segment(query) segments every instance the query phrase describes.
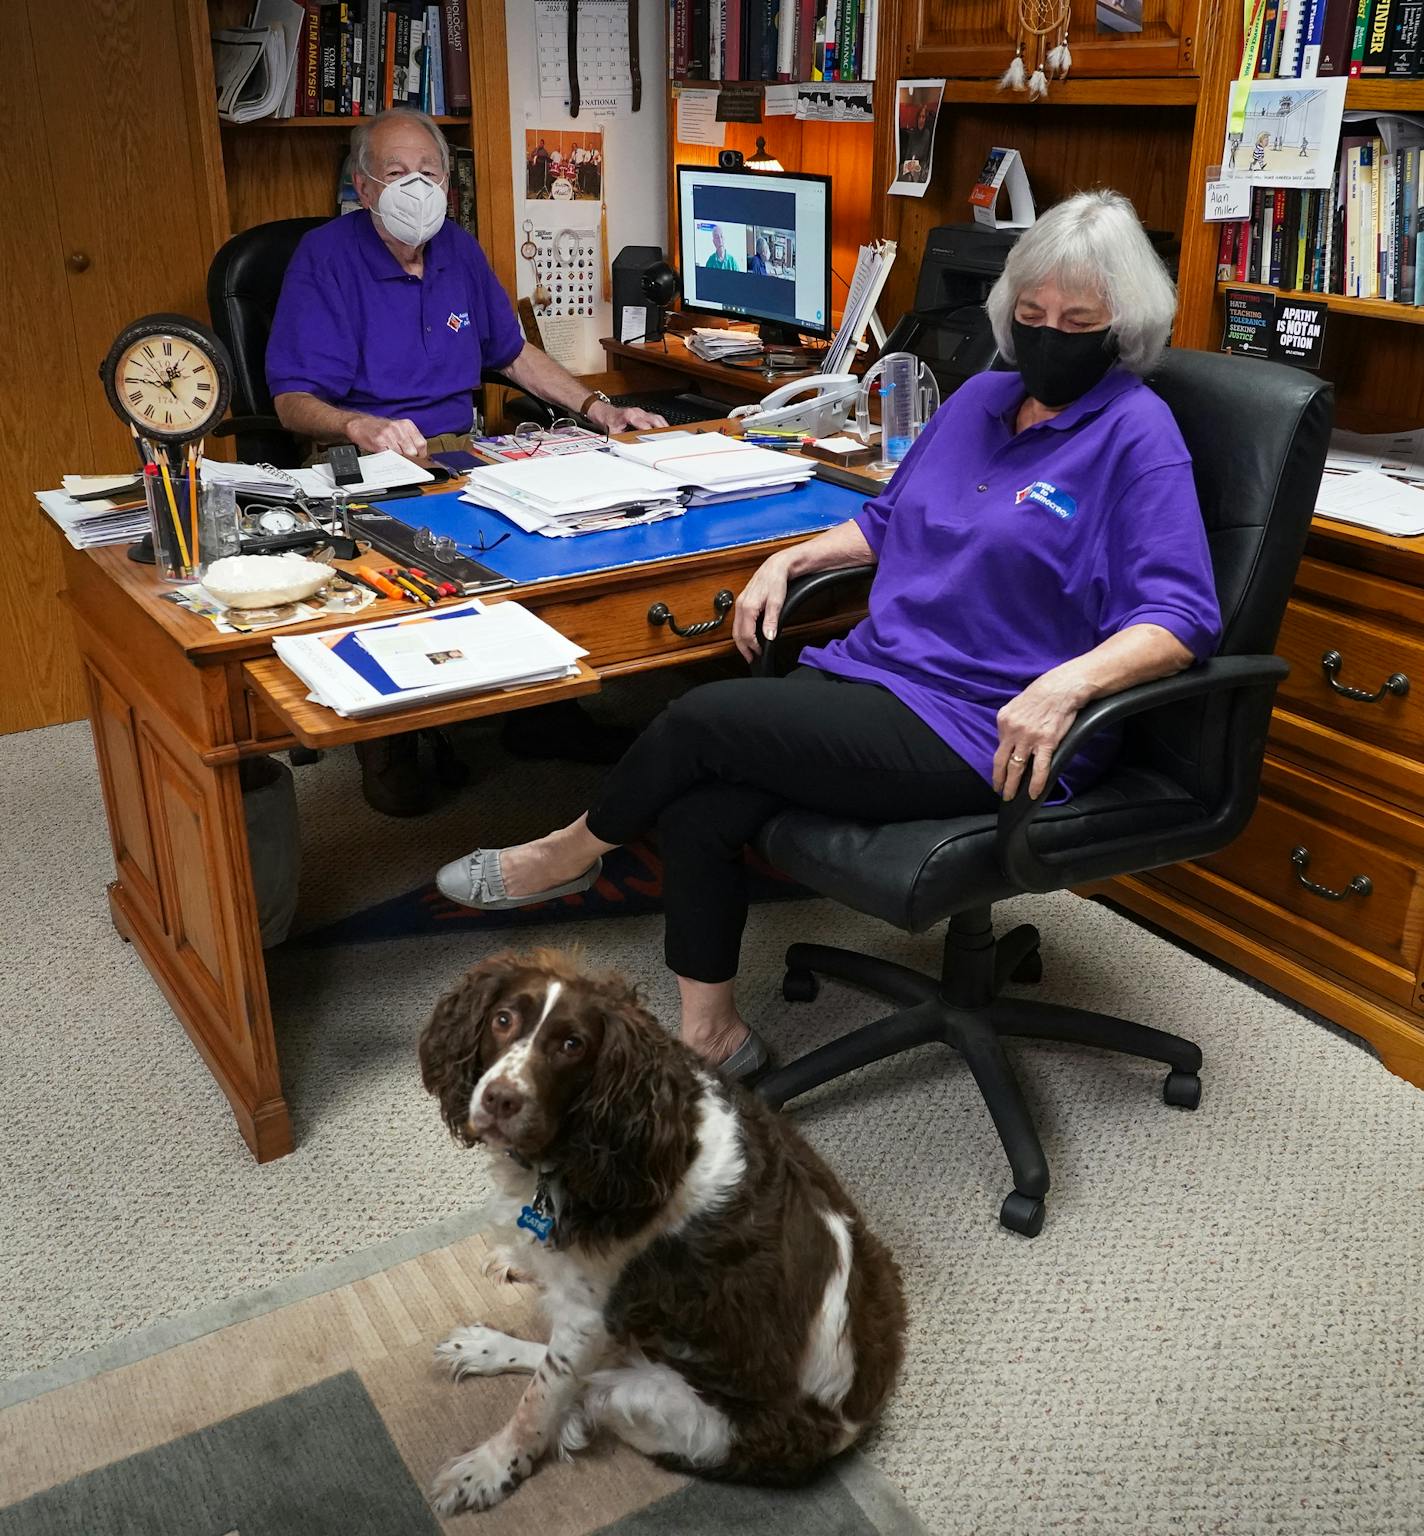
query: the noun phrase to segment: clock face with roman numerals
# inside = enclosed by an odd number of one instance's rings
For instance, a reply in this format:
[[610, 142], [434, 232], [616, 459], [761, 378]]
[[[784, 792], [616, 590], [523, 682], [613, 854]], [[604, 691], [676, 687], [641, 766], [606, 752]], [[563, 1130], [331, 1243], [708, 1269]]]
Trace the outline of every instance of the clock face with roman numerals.
[[171, 443], [203, 437], [225, 414], [231, 389], [231, 366], [221, 341], [204, 325], [180, 315], [161, 314], [144, 317], [128, 326], [115, 341], [100, 371], [111, 406], [144, 437]]

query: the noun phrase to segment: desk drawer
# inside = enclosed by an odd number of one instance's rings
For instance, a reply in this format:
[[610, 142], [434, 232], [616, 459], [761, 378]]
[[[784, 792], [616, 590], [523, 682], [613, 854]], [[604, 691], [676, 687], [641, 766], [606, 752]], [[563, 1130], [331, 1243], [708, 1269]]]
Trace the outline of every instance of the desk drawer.
[[1424, 824], [1284, 764], [1268, 762], [1258, 809], [1244, 833], [1224, 851], [1208, 860], [1160, 871], [1158, 877], [1248, 927], [1408, 1008], [1413, 1002], [1424, 929]]
[[[732, 606], [718, 607], [718, 595], [725, 592], [733, 601], [766, 557], [766, 548], [722, 561], [704, 572], [663, 574], [636, 578], [625, 585], [594, 595], [574, 593], [562, 597], [556, 589], [545, 598], [510, 593], [536, 610], [541, 618], [590, 651], [590, 661], [600, 670], [616, 670], [635, 661], [650, 665], [730, 648], [733, 617]], [[834, 590], [809, 621], [822, 624], [838, 613], [852, 620], [863, 612], [868, 583]], [[654, 624], [649, 615], [657, 604], [670, 614], [670, 620]], [[677, 635], [672, 623], [683, 629], [706, 623], [713, 626], [692, 635]]]

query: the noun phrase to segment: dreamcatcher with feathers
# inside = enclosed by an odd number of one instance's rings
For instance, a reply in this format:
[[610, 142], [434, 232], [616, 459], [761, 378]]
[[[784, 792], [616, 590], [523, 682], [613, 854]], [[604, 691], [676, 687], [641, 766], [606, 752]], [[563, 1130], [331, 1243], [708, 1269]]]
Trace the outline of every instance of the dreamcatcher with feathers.
[[[1017, 39], [1015, 58], [1000, 79], [998, 89], [1026, 90], [1031, 100], [1046, 97], [1050, 78], [1066, 78], [1072, 63], [1068, 40], [1071, 0], [1011, 0], [1010, 30]], [[1034, 53], [1035, 65], [1032, 75], [1026, 78], [1026, 51]]]

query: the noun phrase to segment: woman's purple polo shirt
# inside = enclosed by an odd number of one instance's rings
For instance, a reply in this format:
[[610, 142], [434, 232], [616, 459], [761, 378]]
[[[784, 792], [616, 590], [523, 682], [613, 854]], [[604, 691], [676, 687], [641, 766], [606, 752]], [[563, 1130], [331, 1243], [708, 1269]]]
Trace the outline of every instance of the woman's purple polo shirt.
[[365, 209], [325, 223], [302, 238], [287, 269], [273, 322], [266, 358], [267, 381], [272, 394], [296, 391], [310, 393], [326, 403], [390, 418], [409, 417], [426, 437], [470, 431], [481, 367], [502, 368], [522, 351], [523, 336], [509, 300], [497, 282], [479, 245], [464, 229], [448, 219], [426, 245], [423, 278], [407, 275], [376, 232]]
[[[879, 684], [895, 694], [987, 780], [991, 779], [999, 709], [1048, 669], [1082, 654], [1128, 626], [1150, 622], [1171, 632], [1199, 660], [1211, 655], [1220, 637], [1220, 618], [1207, 545], [1187, 450], [1168, 407], [1138, 377], [1117, 366], [1093, 390], [1049, 420], [1015, 435], [1012, 423], [1025, 391], [1018, 373], [986, 373], [969, 379], [933, 416], [883, 495], [867, 503], [855, 519], [878, 560], [867, 616], [845, 638], [802, 652], [802, 662], [841, 676]], [[1097, 737], [1069, 764], [1061, 782], [1068, 793], [1085, 788], [1105, 770], [1116, 751], [1117, 739]]]

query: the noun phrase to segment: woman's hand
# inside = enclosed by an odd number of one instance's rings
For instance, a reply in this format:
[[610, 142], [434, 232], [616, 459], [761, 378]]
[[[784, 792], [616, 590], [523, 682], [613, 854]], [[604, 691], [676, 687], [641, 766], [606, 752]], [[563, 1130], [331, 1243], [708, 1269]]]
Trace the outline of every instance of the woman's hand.
[[767, 639], [774, 639], [789, 580], [789, 553], [782, 551], [767, 558], [757, 570], [736, 600], [732, 633], [737, 649], [745, 660], [750, 662], [761, 653], [756, 634], [758, 618], [762, 620], [762, 630]]
[[1029, 793], [1036, 800], [1046, 791], [1052, 754], [1072, 724], [1083, 703], [1081, 687], [1060, 667], [1043, 674], [998, 712], [999, 745], [993, 763], [993, 787], [1006, 801], [1015, 798], [1025, 771], [1029, 773]]

